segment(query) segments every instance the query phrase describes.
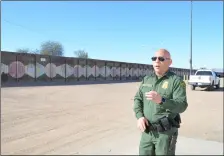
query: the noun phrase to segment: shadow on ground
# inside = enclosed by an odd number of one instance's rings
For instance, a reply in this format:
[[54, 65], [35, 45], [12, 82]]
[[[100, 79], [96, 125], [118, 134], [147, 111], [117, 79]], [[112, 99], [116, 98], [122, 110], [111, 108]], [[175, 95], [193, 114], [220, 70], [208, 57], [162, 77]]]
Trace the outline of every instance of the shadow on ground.
[[213, 90], [204, 90], [206, 91], [219, 92], [223, 92], [224, 91], [224, 87], [220, 87], [219, 89], [214, 88]]
[[43, 86], [63, 86], [80, 85], [86, 85], [103, 84], [112, 84], [127, 83], [131, 83], [140, 82], [140, 80], [107, 80], [103, 81], [103, 80], [101, 81], [84, 81], [68, 82], [61, 81], [59, 82], [13, 82], [3, 83], [1, 84], [1, 88], [12, 87], [26, 87]]
[[205, 89], [195, 88], [194, 92], [195, 91], [200, 91], [213, 92], [224, 92], [224, 87], [221, 87], [218, 89], [215, 88], [211, 90], [206, 88]]

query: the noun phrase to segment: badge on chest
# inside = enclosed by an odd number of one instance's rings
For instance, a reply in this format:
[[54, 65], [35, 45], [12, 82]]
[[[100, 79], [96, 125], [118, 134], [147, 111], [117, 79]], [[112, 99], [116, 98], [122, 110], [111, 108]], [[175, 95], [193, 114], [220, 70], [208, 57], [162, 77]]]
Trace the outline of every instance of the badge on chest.
[[168, 81], [165, 81], [162, 85], [163, 90], [164, 89], [167, 89], [168, 87]]

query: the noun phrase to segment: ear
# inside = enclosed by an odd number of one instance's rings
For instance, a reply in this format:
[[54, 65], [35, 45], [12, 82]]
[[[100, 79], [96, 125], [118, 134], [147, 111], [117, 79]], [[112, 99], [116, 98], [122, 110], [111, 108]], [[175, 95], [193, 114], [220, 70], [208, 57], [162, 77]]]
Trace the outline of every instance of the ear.
[[172, 59], [170, 59], [169, 62], [169, 67], [172, 63]]

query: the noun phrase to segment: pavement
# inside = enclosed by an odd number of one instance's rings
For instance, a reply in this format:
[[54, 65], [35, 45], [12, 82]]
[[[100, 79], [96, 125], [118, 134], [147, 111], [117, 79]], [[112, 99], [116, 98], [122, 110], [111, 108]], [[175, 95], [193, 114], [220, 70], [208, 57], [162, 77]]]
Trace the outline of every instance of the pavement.
[[[190, 138], [179, 136], [178, 140], [177, 141], [176, 151], [176, 155], [223, 155], [223, 143], [214, 141], [210, 141], [199, 139]], [[129, 137], [129, 138], [124, 137], [122, 140], [118, 140], [116, 144], [112, 145], [110, 149], [108, 147], [107, 151], [105, 150], [103, 145], [102, 144], [99, 148], [100, 150], [102, 146], [102, 151], [100, 152], [96, 152], [96, 154], [103, 155], [103, 154], [118, 155], [138, 155], [138, 146], [139, 140], [135, 136], [135, 140], [133, 137]], [[129, 147], [125, 144], [129, 143]], [[89, 153], [87, 154], [92, 154], [90, 153]], [[126, 145], [126, 149], [125, 146]]]
[[[111, 135], [107, 136], [106, 140], [100, 140], [96, 141], [93, 146], [93, 144], [86, 145], [85, 150], [74, 153], [74, 152], [69, 153], [67, 154], [72, 154], [93, 155], [138, 155], [138, 147], [140, 139], [140, 133], [138, 129], [131, 129], [129, 132], [115, 133]], [[193, 138], [181, 136], [179, 136], [177, 141], [176, 148], [176, 155], [223, 155], [223, 142], [221, 142], [206, 140], [198, 138]]]
[[179, 137], [179, 141], [178, 139], [176, 154], [179, 155], [223, 155], [223, 143], [213, 141], [209, 141], [200, 139], [189, 138], [183, 137]]
[[[199, 139], [190, 138], [179, 136], [178, 141], [177, 139], [176, 155], [223, 155], [223, 143], [218, 142], [214, 141], [210, 141]], [[106, 151], [107, 150], [103, 150], [104, 148], [105, 147], [101, 146], [103, 152], [95, 152], [100, 155], [106, 154], [115, 155], [138, 155], [138, 142], [139, 140], [134, 139], [130, 139], [131, 137], [129, 139], [127, 138], [124, 140], [123, 141], [119, 140], [114, 146], [110, 146], [111, 148]], [[125, 144], [127, 144], [128, 141], [129, 145], [129, 146], [126, 145], [127, 146], [125, 149]], [[134, 143], [132, 142], [135, 141]], [[92, 153], [87, 153], [90, 154]]]

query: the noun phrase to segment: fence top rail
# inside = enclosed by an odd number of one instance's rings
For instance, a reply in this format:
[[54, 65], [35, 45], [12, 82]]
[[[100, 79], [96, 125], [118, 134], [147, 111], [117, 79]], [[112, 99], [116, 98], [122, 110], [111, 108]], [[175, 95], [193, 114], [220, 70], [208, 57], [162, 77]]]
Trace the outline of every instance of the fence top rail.
[[[75, 57], [59, 56], [55, 56], [40, 54], [25, 53], [21, 53], [9, 51], [1, 51], [1, 55], [3, 53], [8, 54], [6, 53], [10, 54], [23, 55], [35, 56], [50, 57], [58, 57], [66, 59], [71, 59], [84, 60], [89, 61], [87, 60], [98, 62], [96, 61], [103, 62], [114, 63], [127, 64], [131, 65], [146, 66], [151, 66], [152, 68], [152, 64], [135, 63], [131, 62], [124, 62], [120, 61], [108, 60], [97, 59], [89, 58], [88, 59]], [[171, 67], [171, 69], [178, 70], [188, 70], [190, 69], [183, 68]], [[195, 71], [198, 69], [193, 69], [193, 71]]]

